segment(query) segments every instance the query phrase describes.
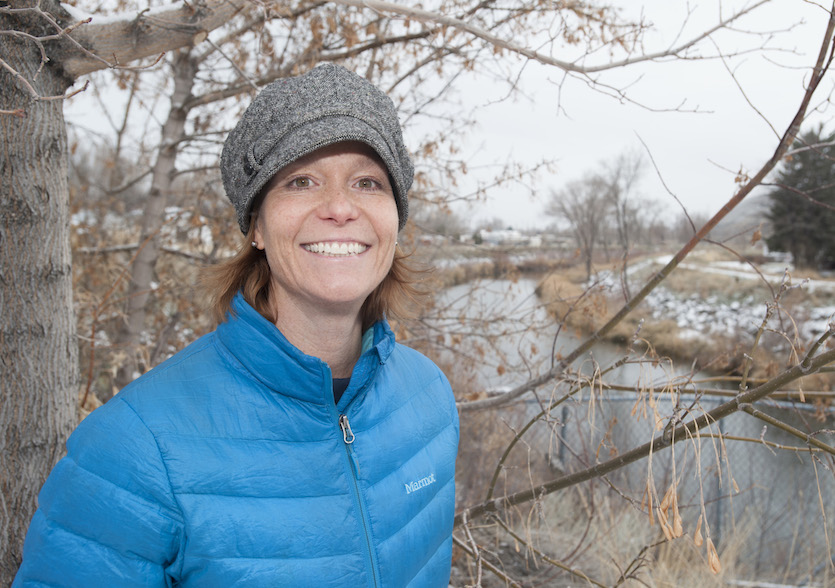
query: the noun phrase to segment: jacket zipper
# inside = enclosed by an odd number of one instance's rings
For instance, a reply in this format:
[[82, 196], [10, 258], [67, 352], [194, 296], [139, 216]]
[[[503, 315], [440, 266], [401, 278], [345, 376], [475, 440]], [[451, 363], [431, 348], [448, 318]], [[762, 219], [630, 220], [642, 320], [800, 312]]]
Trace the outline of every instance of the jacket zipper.
[[355, 439], [355, 435], [351, 429], [347, 415], [341, 414], [338, 419], [339, 426], [342, 432], [345, 450], [350, 463], [352, 476], [354, 499], [362, 522], [368, 555], [370, 562], [372, 573], [373, 586], [378, 587], [381, 583], [377, 575], [377, 563], [373, 546], [367, 512], [360, 490], [358, 479], [360, 470], [358, 462], [352, 446]]

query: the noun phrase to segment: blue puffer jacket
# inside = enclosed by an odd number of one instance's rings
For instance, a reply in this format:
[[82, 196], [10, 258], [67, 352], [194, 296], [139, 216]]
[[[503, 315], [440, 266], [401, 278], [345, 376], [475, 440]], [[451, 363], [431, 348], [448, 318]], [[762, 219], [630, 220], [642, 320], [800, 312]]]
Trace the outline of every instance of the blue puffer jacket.
[[396, 343], [386, 322], [374, 325], [374, 344], [357, 362], [348, 389], [334, 406], [330, 369], [320, 360], [303, 354], [238, 296], [233, 305], [237, 315], [133, 383], [82, 422], [68, 442], [68, 455], [54, 468], [39, 497], [39, 506], [26, 538], [23, 563], [13, 586], [233, 586], [446, 587], [449, 580], [454, 502], [454, 467], [458, 437], [458, 418], [448, 382], [436, 366], [420, 354]]

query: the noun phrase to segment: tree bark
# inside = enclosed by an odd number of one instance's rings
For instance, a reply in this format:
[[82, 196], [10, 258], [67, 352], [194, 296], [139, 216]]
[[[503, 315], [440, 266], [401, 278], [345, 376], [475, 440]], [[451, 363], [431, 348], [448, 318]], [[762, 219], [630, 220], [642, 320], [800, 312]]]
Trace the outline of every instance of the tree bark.
[[[23, 538], [36, 506], [36, 493], [63, 452], [65, 439], [75, 425], [78, 383], [77, 346], [73, 308], [69, 230], [67, 143], [62, 100], [32, 102], [29, 92], [21, 88], [7, 71], [0, 69], [0, 104], [7, 109], [24, 108], [26, 116], [0, 116], [0, 497], [0, 585], [9, 586], [20, 561]], [[48, 65], [36, 73], [41, 61], [37, 47], [4, 35], [0, 54], [20, 72], [41, 96], [62, 95], [70, 84], [59, 69]], [[8, 19], [0, 14], [0, 24], [6, 25]]]
[[206, 38], [207, 33], [229, 22], [244, 6], [244, 1], [218, 0], [199, 0], [195, 2], [184, 2], [181, 7], [162, 11], [144, 11], [118, 21], [110, 20], [103, 24], [97, 24], [95, 17], [89, 24], [77, 29], [71, 37], [90, 51], [69, 50], [60, 63], [69, 76], [75, 79], [81, 76], [107, 67], [125, 65], [140, 59], [157, 57], [173, 49], [200, 43]]
[[0, 30], [22, 32], [27, 36], [0, 35], [0, 58], [6, 67], [0, 67], [0, 141], [0, 586], [9, 586], [20, 563], [23, 539], [36, 505], [36, 495], [54, 464], [64, 453], [64, 442], [75, 425], [79, 375], [75, 320], [73, 312], [69, 226], [68, 151], [62, 99], [46, 99], [62, 96], [80, 75], [203, 41], [205, 33], [228, 22], [243, 4], [225, 0], [209, 0], [154, 14], [144, 12], [121, 21], [80, 25], [69, 36], [66, 29], [75, 23], [56, 0], [20, 1], [0, 14]]

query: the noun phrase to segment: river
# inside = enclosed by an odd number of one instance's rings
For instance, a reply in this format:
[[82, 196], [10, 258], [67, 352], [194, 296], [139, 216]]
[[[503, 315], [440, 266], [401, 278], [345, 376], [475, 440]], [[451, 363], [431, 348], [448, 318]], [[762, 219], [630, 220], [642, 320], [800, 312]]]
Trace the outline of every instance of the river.
[[[828, 535], [835, 536], [835, 479], [831, 472], [819, 476], [811, 455], [803, 451], [802, 441], [743, 413], [735, 413], [701, 432], [748, 438], [750, 442], [708, 439], [677, 444], [680, 507], [689, 531], [701, 512], [705, 512], [715, 543], [728, 538], [741, 523], [758, 541], [749, 541], [741, 558], [752, 568], [789, 570], [793, 558], [804, 557], [815, 566], [826, 559]], [[457, 392], [500, 391], [510, 389], [549, 369], [553, 355], [566, 355], [581, 341], [575, 333], [560, 329], [536, 296], [537, 279], [523, 277], [516, 281], [484, 280], [448, 289], [437, 299], [441, 317], [432, 322], [437, 342], [447, 350], [442, 354], [453, 368], [452, 380]], [[654, 414], [664, 422], [675, 413], [686, 419], [716, 407], [724, 399], [673, 393], [664, 385], [673, 378], [686, 379], [686, 366], [676, 375], [668, 363], [636, 360], [606, 374], [605, 382], [625, 387], [624, 391], [581, 390], [524, 439], [526, 446], [544, 456], [550, 467], [571, 473], [640, 445], [656, 435]], [[500, 418], [515, 430], [554, 398], [561, 397], [568, 388], [556, 382], [524, 396], [525, 408], [504, 414]], [[645, 459], [609, 476], [608, 481], [640, 502], [649, 469]], [[572, 366], [587, 376], [620, 360], [627, 351], [612, 344], [601, 343]], [[809, 413], [786, 404], [767, 401], [757, 406], [797, 428], [809, 426]], [[651, 473], [660, 494], [670, 482], [672, 453], [668, 450], [653, 456]], [[783, 446], [799, 447], [801, 451], [775, 451], [757, 439], [765, 439]], [[805, 537], [802, 546], [794, 543], [797, 536]], [[820, 437], [835, 441], [831, 433]], [[647, 401], [651, 392], [656, 404]], [[821, 519], [822, 511], [830, 517]]]
[[[551, 358], [565, 356], [582, 342], [581, 336], [569, 329], [560, 329], [553, 317], [548, 314], [535, 292], [538, 282], [537, 278], [523, 277], [517, 280], [483, 280], [449, 288], [439, 297], [438, 307], [442, 309], [442, 318], [433, 321], [448, 348], [454, 348], [458, 355], [455, 361], [456, 369], [465, 370], [473, 387], [495, 392], [510, 389], [551, 368]], [[622, 365], [606, 379], [613, 384], [630, 386], [670, 380], [670, 364], [635, 363]], [[598, 344], [588, 354], [575, 362], [574, 367], [587, 375], [594, 373], [596, 368], [603, 369], [624, 357], [626, 350], [613, 344], [603, 342]], [[445, 357], [450, 358], [452, 352], [448, 351]]]

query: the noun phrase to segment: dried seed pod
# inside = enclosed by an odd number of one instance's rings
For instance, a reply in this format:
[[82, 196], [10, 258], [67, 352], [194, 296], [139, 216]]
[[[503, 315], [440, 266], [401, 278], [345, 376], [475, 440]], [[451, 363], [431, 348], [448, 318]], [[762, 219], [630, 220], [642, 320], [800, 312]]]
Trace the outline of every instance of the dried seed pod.
[[672, 521], [673, 535], [677, 538], [683, 536], [683, 525], [682, 518], [679, 511], [678, 505], [677, 494], [674, 494], [673, 498], [672, 511]]
[[702, 535], [701, 531], [702, 519], [702, 515], [700, 515], [694, 535], [694, 543], [697, 547], [701, 547], [704, 541]]
[[673, 486], [671, 485], [667, 490], [660, 504], [659, 508], [666, 513], [670, 506], [674, 495]]
[[682, 520], [680, 514], [678, 513], [678, 509], [675, 509], [673, 516], [672, 530], [673, 536], [677, 538], [682, 536], [684, 534]]
[[671, 541], [674, 537], [673, 536], [672, 529], [668, 521], [667, 516], [665, 512], [659, 508], [657, 513], [662, 531], [667, 541]]
[[653, 490], [649, 480], [647, 478], [645, 496], [646, 502], [642, 501], [642, 507], [646, 504], [648, 504], [648, 510], [649, 522], [650, 526], [654, 526], [653, 503]]
[[721, 564], [716, 550], [712, 541], [709, 537], [707, 540], [707, 547], [708, 559], [709, 567], [712, 573], [717, 574], [721, 573]]

